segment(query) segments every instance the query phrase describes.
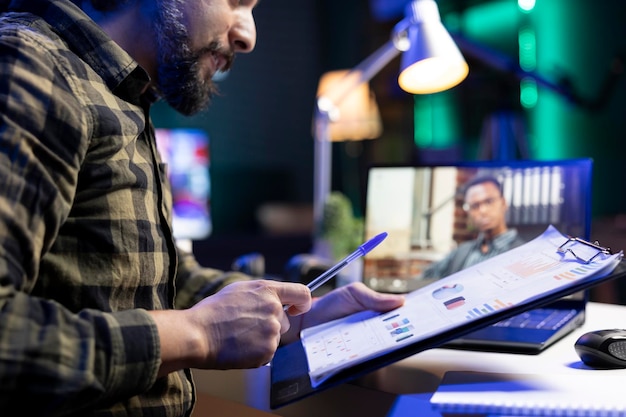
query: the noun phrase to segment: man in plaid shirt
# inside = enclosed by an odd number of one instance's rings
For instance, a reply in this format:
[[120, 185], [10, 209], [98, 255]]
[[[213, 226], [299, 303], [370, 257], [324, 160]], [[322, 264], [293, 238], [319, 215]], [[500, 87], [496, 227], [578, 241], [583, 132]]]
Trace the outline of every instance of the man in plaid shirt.
[[[258, 0], [0, 0], [0, 406], [28, 415], [107, 416], [190, 416], [195, 398], [189, 368], [219, 369], [257, 367], [269, 361], [279, 343], [295, 340], [300, 329], [363, 309], [387, 310], [401, 305], [403, 297], [376, 293], [359, 284], [342, 287], [314, 301], [305, 285], [262, 280], [200, 267], [191, 255], [176, 248], [171, 229], [171, 195], [156, 146], [148, 109], [155, 100], [163, 99], [182, 114], [192, 114], [206, 107], [214, 91], [213, 73], [230, 68], [234, 54], [250, 52], [255, 46], [256, 33], [252, 12]], [[286, 314], [282, 305], [292, 305]]]

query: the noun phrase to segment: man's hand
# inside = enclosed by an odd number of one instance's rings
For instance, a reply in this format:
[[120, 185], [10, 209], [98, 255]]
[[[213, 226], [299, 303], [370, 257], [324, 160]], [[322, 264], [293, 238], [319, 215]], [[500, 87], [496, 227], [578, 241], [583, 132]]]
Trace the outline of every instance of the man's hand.
[[[156, 322], [161, 342], [161, 364], [159, 376], [183, 368], [224, 369], [257, 367], [269, 362], [273, 356], [280, 342], [288, 343], [297, 339], [301, 329], [342, 317], [363, 310], [386, 311], [399, 307], [404, 303], [404, 296], [375, 292], [361, 283], [356, 283], [336, 289], [313, 302], [308, 288], [301, 284], [262, 280], [253, 280], [233, 283], [187, 310], [166, 310], [149, 312]], [[286, 313], [284, 305], [290, 305]]]
[[290, 329], [290, 323], [283, 305], [290, 305], [289, 314], [296, 315], [308, 311], [311, 306], [311, 294], [308, 288], [301, 284], [262, 280], [234, 282], [212, 296], [208, 297], [189, 309], [178, 311], [171, 310], [150, 312], [157, 324], [161, 341], [161, 352], [162, 362], [159, 375], [183, 368], [227, 369], [257, 367], [269, 362], [277, 349], [282, 335]]
[[292, 317], [292, 325], [290, 331], [283, 335], [282, 342], [284, 344], [290, 343], [298, 339], [300, 331], [305, 328], [309, 327], [342, 317], [364, 310], [371, 310], [385, 312], [401, 306], [404, 302], [404, 295], [389, 294], [377, 292], [369, 288], [362, 283], [354, 283], [334, 290], [315, 300], [310, 310], [306, 314], [296, 317]]

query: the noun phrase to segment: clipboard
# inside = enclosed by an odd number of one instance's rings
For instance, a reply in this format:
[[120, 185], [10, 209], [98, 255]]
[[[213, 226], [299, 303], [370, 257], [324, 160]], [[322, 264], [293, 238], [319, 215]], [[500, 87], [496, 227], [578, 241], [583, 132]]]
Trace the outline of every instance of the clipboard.
[[[419, 336], [420, 329], [413, 329], [413, 333], [419, 335], [410, 341], [405, 341], [394, 347], [338, 370], [319, 382], [313, 383], [311, 378], [305, 344], [302, 339], [278, 349], [271, 363], [270, 408], [276, 409], [359, 377], [425, 350], [438, 347], [458, 337], [531, 309], [539, 307], [569, 295], [608, 281], [626, 276], [626, 265], [621, 251], [615, 254], [609, 249], [588, 241], [563, 235], [551, 225], [541, 236], [519, 247], [410, 293], [406, 297], [420, 296], [455, 282], [465, 284], [476, 278], [479, 272], [494, 270], [514, 257], [524, 257], [539, 242], [546, 245], [546, 239], [550, 238], [551, 251], [554, 255], [555, 261], [566, 263], [574, 269], [582, 269], [581, 277], [564, 278], [556, 284], [551, 282], [563, 278], [552, 274], [549, 270], [538, 278], [552, 280], [549, 285], [556, 286], [547, 291], [543, 289], [505, 307], [484, 312], [424, 334]], [[590, 266], [598, 263], [600, 259], [611, 260], [607, 265], [593, 273], [583, 272]], [[369, 312], [373, 317], [378, 317], [383, 320], [394, 315], [394, 311], [382, 314]], [[342, 326], [346, 319], [341, 319], [323, 326]], [[348, 321], [352, 318], [368, 312], [349, 316]], [[473, 307], [470, 302], [461, 308]], [[557, 244], [554, 240], [555, 236], [560, 239]]]

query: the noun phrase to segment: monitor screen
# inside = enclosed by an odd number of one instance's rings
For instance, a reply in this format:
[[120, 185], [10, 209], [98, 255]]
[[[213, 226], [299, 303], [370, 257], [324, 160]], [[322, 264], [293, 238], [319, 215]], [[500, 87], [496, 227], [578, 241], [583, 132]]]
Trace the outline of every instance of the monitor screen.
[[173, 232], [176, 239], [196, 240], [206, 238], [211, 233], [210, 198], [210, 179], [209, 168], [210, 156], [208, 135], [203, 130], [178, 128], [174, 129], [161, 129], [155, 129], [157, 146], [164, 162], [167, 166], [167, 174], [171, 183], [173, 203]]
[[465, 186], [475, 178], [491, 177], [498, 181], [506, 205], [504, 217], [508, 229], [514, 229], [522, 242], [540, 235], [551, 224], [564, 234], [590, 239], [592, 159], [575, 159], [559, 161], [488, 161], [432, 166], [376, 166], [369, 169], [366, 197], [365, 239], [385, 231], [389, 234], [385, 243], [364, 258], [364, 283], [377, 290], [403, 292], [412, 290], [428, 283], [426, 269], [432, 264], [440, 261], [463, 243], [478, 238], [479, 228], [465, 200]]

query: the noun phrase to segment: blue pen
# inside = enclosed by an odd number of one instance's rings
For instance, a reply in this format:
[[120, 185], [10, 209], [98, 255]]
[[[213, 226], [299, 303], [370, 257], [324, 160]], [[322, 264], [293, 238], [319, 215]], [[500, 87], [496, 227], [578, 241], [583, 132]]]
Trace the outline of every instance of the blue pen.
[[[358, 247], [355, 251], [344, 258], [335, 265], [307, 284], [307, 286], [310, 290], [312, 292], [328, 281], [349, 264], [356, 259], [366, 254], [381, 243], [387, 236], [387, 232], [383, 232], [375, 236]], [[285, 304], [284, 308], [285, 312], [291, 306]]]
[[354, 252], [350, 254], [306, 285], [310, 290], [312, 292], [328, 281], [329, 279], [333, 277], [341, 270], [354, 260], [366, 254], [382, 242], [387, 236], [387, 232], [383, 232], [375, 236], [358, 247]]

